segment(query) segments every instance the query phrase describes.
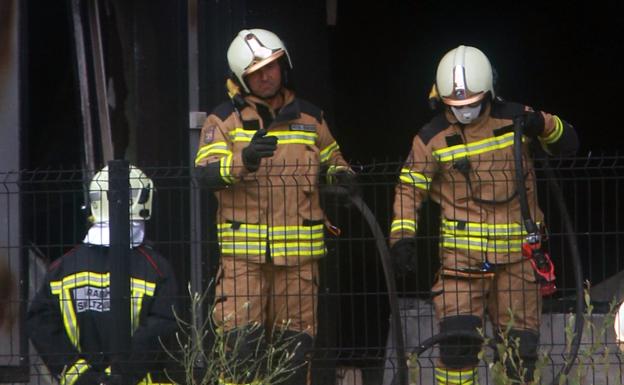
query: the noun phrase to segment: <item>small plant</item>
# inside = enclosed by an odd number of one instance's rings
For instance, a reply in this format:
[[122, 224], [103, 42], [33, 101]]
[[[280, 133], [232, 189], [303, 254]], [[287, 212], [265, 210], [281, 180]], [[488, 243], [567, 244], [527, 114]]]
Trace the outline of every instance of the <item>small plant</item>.
[[[568, 374], [562, 373], [558, 380], [557, 385], [588, 385], [586, 378], [590, 369], [602, 365], [603, 371], [608, 371], [610, 350], [608, 345], [604, 344], [605, 335], [607, 330], [613, 327], [617, 302], [612, 301], [602, 324], [596, 325], [593, 319], [594, 308], [589, 293], [589, 282], [586, 282], [586, 287], [583, 292], [586, 311], [583, 315], [584, 319], [584, 335], [591, 335], [592, 344], [581, 345], [578, 355], [574, 358], [572, 369]], [[509, 324], [499, 335], [495, 347], [498, 354], [499, 360], [492, 360], [482, 349], [479, 355], [488, 365], [493, 383], [498, 385], [517, 384], [525, 384], [520, 379], [526, 378], [527, 372], [518, 353], [518, 340], [508, 338], [511, 329], [514, 324]], [[540, 384], [544, 377], [544, 372], [550, 361], [548, 353], [543, 346], [538, 352], [538, 359], [531, 384]], [[564, 353], [567, 361], [572, 348], [572, 341], [576, 335], [574, 329], [576, 314], [569, 314], [565, 328], [566, 344]], [[483, 347], [487, 346], [491, 341], [485, 337]]]
[[[487, 337], [483, 329], [477, 330], [483, 339], [482, 345], [478, 357], [488, 368], [488, 384], [502, 385], [523, 384], [551, 384], [557, 379], [552, 379], [548, 382], [544, 382], [547, 371], [553, 372], [551, 367], [552, 363], [547, 346], [543, 345], [539, 349], [532, 382], [523, 381], [528, 377], [528, 370], [519, 354], [519, 339], [510, 337], [510, 332], [514, 326], [514, 317], [510, 309], [510, 322], [494, 337]], [[612, 352], [609, 346], [604, 343], [607, 331], [613, 328], [617, 309], [617, 300], [612, 300], [601, 324], [596, 324], [593, 315], [594, 309], [589, 292], [589, 282], [586, 282], [586, 287], [583, 294], [585, 303], [584, 324], [583, 334], [591, 336], [591, 343], [582, 345], [572, 363], [565, 360], [564, 364], [571, 364], [572, 368], [568, 374], [562, 373], [555, 385], [588, 385], [593, 384], [588, 377], [589, 370], [600, 366], [602, 372], [606, 374], [609, 369], [609, 356]], [[572, 342], [576, 336], [574, 328], [577, 314], [568, 314], [565, 329], [566, 345], [563, 353], [568, 361], [572, 346]], [[419, 374], [418, 355], [411, 354], [408, 361], [410, 385], [415, 384]], [[608, 378], [608, 384], [623, 384], [619, 378]]]
[[[293, 362], [294, 355], [299, 346], [294, 337], [286, 337], [283, 332], [288, 327], [287, 323], [275, 327], [268, 336], [262, 325], [255, 323], [234, 333], [225, 333], [215, 327], [208, 317], [201, 317], [202, 305], [206, 303], [208, 290], [202, 294], [192, 291], [189, 285], [190, 303], [190, 321], [185, 321], [176, 312], [175, 316], [179, 329], [176, 335], [176, 350], [164, 348], [170, 358], [179, 364], [184, 372], [184, 385], [201, 385], [216, 384], [219, 378], [250, 379], [255, 383], [276, 385], [285, 381], [303, 364]], [[241, 353], [245, 349], [251, 349], [252, 355]], [[169, 379], [174, 383], [178, 383], [175, 378], [168, 373]]]
[[[591, 301], [589, 293], [590, 283], [586, 282], [586, 288], [584, 291], [584, 299], [586, 311], [583, 315], [584, 319], [584, 335], [590, 335], [592, 343], [583, 345], [581, 347], [575, 361], [575, 365], [571, 371], [567, 376], [562, 375], [558, 385], [568, 384], [573, 385], [587, 384], [586, 380], [589, 369], [595, 369], [598, 365], [602, 366], [605, 373], [609, 370], [609, 355], [611, 352], [610, 347], [604, 343], [606, 332], [614, 327], [615, 314], [617, 310], [617, 303], [614, 298], [609, 305], [609, 311], [605, 314], [602, 324], [596, 325], [593, 318], [594, 306]], [[566, 352], [570, 351], [570, 343], [575, 335], [573, 329], [576, 315], [571, 314], [566, 325]], [[594, 358], [599, 355], [598, 361]]]

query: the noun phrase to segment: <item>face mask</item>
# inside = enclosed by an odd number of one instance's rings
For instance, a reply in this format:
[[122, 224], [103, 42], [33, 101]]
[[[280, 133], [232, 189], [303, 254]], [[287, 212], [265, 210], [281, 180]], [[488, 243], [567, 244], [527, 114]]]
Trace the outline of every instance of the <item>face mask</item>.
[[451, 110], [458, 121], [463, 124], [469, 124], [476, 119], [479, 115], [481, 108], [481, 102], [477, 106], [473, 107], [467, 106], [457, 107], [451, 106]]

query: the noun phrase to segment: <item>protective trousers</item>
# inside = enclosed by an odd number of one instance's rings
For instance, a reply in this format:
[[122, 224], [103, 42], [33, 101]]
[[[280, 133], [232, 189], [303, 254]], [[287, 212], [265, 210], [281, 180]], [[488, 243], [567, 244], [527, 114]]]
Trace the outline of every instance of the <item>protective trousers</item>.
[[267, 263], [256, 263], [234, 258], [222, 258], [215, 295], [214, 322], [226, 331], [251, 324], [265, 325], [269, 334], [274, 327], [306, 333], [313, 337], [316, 333], [316, 316], [318, 285], [318, 269], [316, 261], [300, 265], [288, 266], [278, 266]]
[[[255, 384], [256, 380], [270, 376], [257, 365], [257, 354], [263, 354], [265, 341], [279, 339], [271, 342], [295, 354], [287, 365], [293, 369], [286, 383], [305, 384], [307, 372], [304, 356], [313, 344], [313, 338], [316, 333], [316, 316], [318, 284], [318, 268], [316, 262], [311, 262], [300, 265], [288, 266], [278, 266], [268, 263], [257, 263], [235, 258], [226, 257], [221, 259], [221, 265], [216, 288], [213, 316], [215, 322], [227, 335], [230, 352], [236, 350], [236, 358], [231, 362], [230, 367], [242, 366], [237, 370], [239, 374], [245, 365], [251, 364], [253, 370], [246, 370], [251, 375], [234, 378], [224, 378], [222, 383], [231, 384]], [[238, 342], [238, 349], [232, 349], [232, 344]], [[241, 346], [241, 337], [243, 342], [247, 347]], [[262, 356], [267, 359], [279, 358]]]
[[[433, 301], [437, 318], [440, 322], [440, 332], [459, 330], [475, 330], [481, 326], [486, 313], [493, 324], [493, 330], [506, 330], [511, 327], [508, 338], [518, 337], [520, 343], [517, 349], [527, 371], [524, 380], [531, 381], [536, 360], [541, 310], [541, 296], [529, 261], [524, 260], [515, 263], [496, 265], [488, 272], [476, 272], [454, 271], [443, 267], [432, 289], [435, 295]], [[470, 384], [476, 381], [476, 367], [478, 363], [477, 355], [481, 347], [474, 340], [458, 339], [451, 339], [440, 344], [440, 358], [436, 373], [438, 384]], [[519, 379], [520, 374], [511, 370], [508, 364], [508, 377]]]

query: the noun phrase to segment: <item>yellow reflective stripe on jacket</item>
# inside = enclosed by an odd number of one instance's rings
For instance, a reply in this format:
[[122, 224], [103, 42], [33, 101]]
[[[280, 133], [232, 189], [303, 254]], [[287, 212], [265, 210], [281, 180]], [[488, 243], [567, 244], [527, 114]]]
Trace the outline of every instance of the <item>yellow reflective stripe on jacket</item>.
[[271, 241], [282, 240], [296, 240], [300, 239], [311, 240], [324, 240], [324, 224], [317, 224], [319, 225], [307, 226], [277, 226], [269, 228], [269, 238]]
[[267, 238], [268, 230], [268, 225], [246, 224], [241, 224], [234, 228], [232, 223], [221, 223], [217, 225], [218, 233], [218, 238], [222, 239], [226, 237], [241, 237], [247, 239], [259, 240], [263, 240]]
[[222, 223], [217, 225], [219, 243], [222, 253], [238, 255], [256, 255], [265, 254], [268, 240], [272, 256], [282, 257], [291, 255], [295, 256], [317, 256], [324, 255], [326, 251], [324, 240], [324, 225], [320, 224], [309, 226], [296, 225], [288, 226], [273, 226], [250, 224], [239, 224], [235, 229], [231, 223]]
[[459, 370], [452, 370], [444, 368], [439, 368], [435, 367], [435, 373], [436, 381], [438, 385], [469, 385], [478, 384], [478, 374], [477, 369]]
[[221, 241], [220, 244], [221, 252], [225, 254], [246, 255], [257, 255], [264, 254], [266, 250], [266, 241]]
[[221, 177], [226, 184], [231, 184], [235, 182], [235, 178], [232, 174], [232, 169], [233, 154], [231, 153], [223, 157], [219, 160], [220, 164], [220, 169], [219, 167]]
[[442, 219], [441, 228], [442, 233], [451, 236], [463, 236], [486, 237], [498, 237], [521, 236], [525, 236], [527, 234], [522, 224], [518, 223], [502, 224], [492, 224], [473, 222], [464, 222]]
[[226, 142], [220, 141], [222, 142], [217, 142], [205, 145], [200, 148], [196, 156], [195, 163], [196, 165], [202, 160], [212, 155], [228, 155], [233, 153], [228, 149]]
[[140, 314], [142, 307], [144, 296], [153, 296], [156, 288], [156, 284], [154, 283], [143, 280], [136, 278], [131, 278], [131, 323], [132, 327], [131, 331], [134, 332], [138, 328], [140, 319]]
[[232, 142], [250, 142], [252, 137], [257, 132], [254, 130], [245, 130], [242, 128], [236, 128], [229, 132], [229, 136]]
[[90, 366], [84, 358], [80, 358], [68, 369], [64, 372], [60, 380], [60, 385], [72, 385], [78, 380], [80, 376], [90, 368]]
[[238, 239], [242, 242], [246, 240], [259, 241], [263, 241], [267, 239], [274, 240], [320, 239], [324, 238], [324, 225], [320, 224], [309, 226], [301, 226], [297, 225], [287, 226], [274, 226], [250, 224], [241, 224], [234, 228], [232, 223], [222, 223], [217, 225], [219, 239], [231, 238]]
[[268, 225], [246, 224], [239, 224], [235, 226], [231, 223], [221, 223], [217, 225], [218, 234], [217, 235], [222, 253], [238, 255], [258, 255], [266, 253], [266, 242], [268, 235]]
[[[277, 137], [277, 144], [302, 144], [312, 145], [316, 144], [317, 134], [313, 132], [295, 131], [269, 131], [266, 136], [273, 136]], [[257, 132], [254, 130], [245, 130], [241, 128], [236, 128], [229, 133], [232, 142], [250, 142], [253, 136]]]
[[104, 274], [89, 272], [82, 272], [64, 277], [61, 281], [50, 281], [51, 293], [59, 297], [59, 304], [66, 333], [72, 344], [80, 351], [79, 341], [80, 339], [80, 332], [77, 324], [76, 313], [74, 308], [70, 290], [76, 287], [90, 285], [98, 287], [105, 287], [109, 286], [109, 272]]
[[282, 242], [276, 242], [271, 244], [271, 256], [277, 257], [302, 256], [308, 256], [312, 257], [323, 256], [326, 254], [326, 249], [324, 239], [319, 241]]
[[315, 145], [317, 137], [317, 135], [315, 132], [293, 131], [271, 131], [266, 135], [276, 136], [278, 139], [277, 144], [298, 144]]
[[331, 157], [334, 152], [339, 149], [339, 144], [335, 141], [334, 141], [326, 147], [320, 150], [320, 157], [321, 163], [325, 163], [330, 160]]
[[266, 250], [266, 241], [250, 241], [241, 240], [237, 241], [220, 241], [221, 252], [225, 254], [244, 255], [257, 255], [264, 254]]
[[431, 178], [430, 178], [423, 174], [414, 172], [406, 168], [401, 168], [400, 180], [407, 184], [412, 185], [423, 190], [429, 190], [431, 183]]
[[433, 155], [441, 162], [446, 162], [465, 157], [477, 155], [505, 148], [513, 145], [514, 139], [514, 133], [510, 132], [502, 135], [493, 137], [467, 144], [461, 144], [440, 149], [433, 151]]
[[417, 229], [417, 226], [416, 221], [408, 219], [396, 219], [392, 221], [391, 226], [391, 234], [392, 232], [403, 231], [413, 232], [415, 233]]
[[440, 242], [443, 247], [468, 250], [472, 251], [491, 252], [520, 252], [521, 250], [523, 239], [490, 239], [482, 237], [465, 237], [442, 235]]
[[[106, 288], [110, 286], [110, 273], [81, 272], [64, 277], [61, 281], [52, 281], [50, 284], [52, 294], [59, 297], [59, 304], [67, 336], [75, 347], [80, 351], [81, 349], [79, 345], [80, 337], [80, 331], [77, 324], [76, 312], [70, 291], [75, 288], [87, 286], [92, 286], [100, 288]], [[139, 317], [142, 306], [144, 295], [153, 296], [156, 288], [155, 283], [136, 278], [131, 278], [131, 320], [132, 332], [138, 327], [139, 321]]]
[[[324, 240], [318, 241], [281, 242], [271, 243], [271, 256], [279, 257], [300, 256], [323, 256], [327, 253]], [[239, 255], [239, 256], [252, 255], [262, 255], [266, 252], [267, 242], [243, 242], [245, 241], [233, 242], [227, 241], [220, 244], [222, 254]]]
[[553, 119], [555, 123], [555, 127], [553, 131], [546, 137], [545, 138], [539, 137], [539, 140], [544, 144], [551, 144], [556, 142], [559, 140], [563, 133], [563, 123], [559, 117], [555, 115], [553, 115]]

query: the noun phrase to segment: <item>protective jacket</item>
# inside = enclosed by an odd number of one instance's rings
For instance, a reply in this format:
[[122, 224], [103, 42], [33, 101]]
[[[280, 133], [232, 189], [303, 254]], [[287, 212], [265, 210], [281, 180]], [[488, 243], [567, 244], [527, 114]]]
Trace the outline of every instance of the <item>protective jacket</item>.
[[[522, 223], [520, 205], [516, 188], [516, 178], [513, 151], [513, 118], [527, 111], [533, 111], [530, 107], [498, 99], [484, 104], [484, 110], [479, 118], [467, 125], [460, 124], [450, 112], [441, 113], [421, 129], [414, 138], [409, 156], [401, 170], [400, 179], [395, 191], [394, 214], [391, 226], [391, 245], [402, 238], [414, 236], [417, 229], [418, 211], [424, 199], [428, 196], [441, 206], [440, 250], [442, 267], [454, 269], [481, 269], [484, 263], [498, 264], [518, 262], [521, 258], [521, 246], [526, 232]], [[555, 155], [571, 155], [577, 150], [578, 140], [573, 127], [555, 115], [542, 112], [546, 125], [541, 136], [537, 138], [546, 152]], [[530, 139], [525, 137], [523, 167], [527, 174], [525, 180], [532, 218], [538, 222], [543, 221], [543, 215], [537, 204], [534, 169], [528, 155]]]
[[[60, 385], [93, 384], [97, 375], [110, 372], [112, 346], [110, 337], [118, 325], [112, 317], [110, 302], [110, 281], [111, 261], [108, 255], [109, 247], [81, 244], [51, 264], [42, 287], [38, 291], [28, 311], [27, 324], [31, 340], [52, 374], [58, 377]], [[149, 246], [141, 245], [130, 250], [131, 298], [131, 349], [128, 362], [121, 365], [125, 378], [131, 378], [130, 383], [153, 384], [150, 372], [157, 369], [156, 359], [162, 350], [160, 337], [164, 338], [174, 332], [177, 326], [173, 311], [176, 299], [176, 285], [172, 270], [166, 260]]]
[[[324, 256], [326, 252], [324, 240], [324, 215], [320, 205], [318, 184], [321, 170], [325, 170], [329, 176], [339, 170], [350, 170], [329, 130], [321, 110], [308, 102], [295, 97], [293, 92], [283, 88], [284, 106], [276, 113], [261, 99], [252, 95], [244, 96], [244, 102], [238, 104], [227, 102], [219, 106], [209, 115], [202, 129], [198, 151], [195, 161], [196, 167], [204, 167], [205, 183], [211, 188], [221, 190], [216, 193], [219, 204], [217, 216], [218, 236], [222, 257], [242, 257], [251, 262], [266, 262], [269, 257], [275, 265], [296, 265]], [[277, 148], [272, 157], [263, 159], [260, 168], [254, 172], [247, 171], [242, 160], [242, 151], [249, 143], [255, 132], [262, 128], [267, 128], [267, 135], [278, 137]]]

